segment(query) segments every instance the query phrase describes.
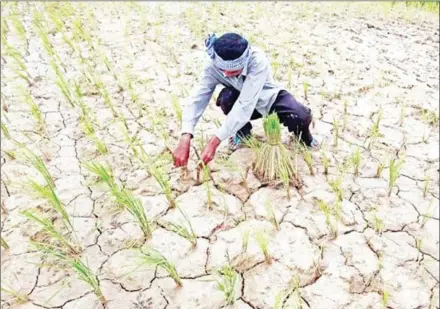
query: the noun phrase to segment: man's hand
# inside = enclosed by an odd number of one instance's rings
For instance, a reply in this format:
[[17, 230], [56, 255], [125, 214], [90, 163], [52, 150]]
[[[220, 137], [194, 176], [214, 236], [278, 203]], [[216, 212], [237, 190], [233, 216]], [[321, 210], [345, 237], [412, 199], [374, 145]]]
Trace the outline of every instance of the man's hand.
[[174, 163], [174, 167], [179, 167], [186, 166], [188, 162], [190, 150], [191, 136], [190, 134], [183, 134], [180, 139], [178, 145], [173, 153]]
[[214, 137], [212, 137], [203, 151], [201, 155], [201, 159], [206, 166], [214, 157], [216, 152], [216, 150], [217, 148], [221, 142], [215, 135]]

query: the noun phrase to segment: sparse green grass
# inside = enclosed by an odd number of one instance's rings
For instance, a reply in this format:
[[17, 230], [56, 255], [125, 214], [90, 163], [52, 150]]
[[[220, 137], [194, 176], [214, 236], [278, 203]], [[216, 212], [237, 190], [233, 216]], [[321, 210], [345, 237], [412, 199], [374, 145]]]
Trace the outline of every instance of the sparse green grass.
[[158, 251], [150, 247], [141, 247], [142, 256], [140, 260], [140, 264], [143, 265], [153, 267], [159, 267], [166, 271], [168, 274], [175, 282], [178, 286], [182, 286], [182, 282], [180, 277], [177, 271], [175, 265], [170, 262]]

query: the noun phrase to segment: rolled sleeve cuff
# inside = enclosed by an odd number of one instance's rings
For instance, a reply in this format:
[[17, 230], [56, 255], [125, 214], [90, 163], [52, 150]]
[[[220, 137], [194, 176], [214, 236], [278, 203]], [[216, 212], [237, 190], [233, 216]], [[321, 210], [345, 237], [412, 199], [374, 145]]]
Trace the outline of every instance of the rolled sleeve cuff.
[[193, 126], [191, 122], [183, 122], [182, 125], [181, 134], [189, 133], [190, 134], [193, 136], [194, 130], [194, 124]]
[[230, 133], [227, 129], [227, 128], [222, 126], [222, 127], [219, 128], [215, 134], [216, 137], [222, 142], [228, 138], [231, 134]]

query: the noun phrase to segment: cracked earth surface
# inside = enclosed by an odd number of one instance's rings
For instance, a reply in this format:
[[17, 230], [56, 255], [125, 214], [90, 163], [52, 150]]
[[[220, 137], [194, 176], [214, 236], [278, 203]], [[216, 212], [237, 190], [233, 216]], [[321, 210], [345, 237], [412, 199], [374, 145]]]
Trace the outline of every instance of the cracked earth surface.
[[[251, 170], [246, 176], [247, 188], [241, 177], [254, 156], [250, 149], [240, 149], [232, 154], [221, 144], [217, 158], [211, 165], [212, 177], [208, 183], [198, 184], [195, 179], [196, 154], [191, 150], [190, 177], [184, 181], [169, 161], [165, 167], [176, 201], [191, 221], [197, 240], [197, 247], [169, 229], [167, 223], [181, 221], [181, 213], [170, 207], [162, 189], [133, 155], [116, 119], [100, 94], [83, 76], [84, 65], [46, 17], [48, 37], [66, 68], [65, 77], [79, 83], [84, 95], [83, 100], [93, 113], [96, 134], [108, 146], [108, 153], [102, 156], [81, 128], [78, 111], [70, 106], [58, 87], [47, 53], [32, 22], [33, 11], [44, 10], [44, 3], [19, 3], [20, 18], [26, 30], [26, 40], [21, 39], [9, 19], [13, 6], [2, 6], [2, 18], [6, 16], [8, 42], [22, 52], [32, 83], [28, 85], [11, 70], [12, 57], [2, 54], [2, 123], [6, 123], [12, 137], [43, 157], [56, 186], [56, 193], [66, 208], [83, 251], [81, 258], [97, 276], [109, 309], [264, 309], [274, 308], [277, 294], [284, 295], [284, 308], [342, 309], [383, 308], [384, 293], [389, 295], [385, 307], [391, 309], [439, 309], [439, 138], [438, 115], [439, 89], [439, 21], [436, 14], [400, 7], [390, 10], [385, 4], [285, 3], [146, 3], [132, 4], [72, 3], [75, 15], [63, 17], [68, 37], [73, 33], [72, 22], [81, 19], [92, 39], [93, 47], [85, 40], [80, 43], [81, 56], [95, 64], [92, 71], [100, 75], [117, 110], [125, 117], [130, 133], [137, 135], [149, 157], [166, 153], [165, 142], [151, 126], [156, 114], [165, 116], [165, 126], [172, 145], [176, 145], [180, 129], [171, 105], [171, 94], [184, 106], [185, 91], [195, 85], [204, 61], [203, 36], [207, 31], [239, 31], [269, 53], [276, 79], [313, 110], [315, 122], [312, 131], [323, 145], [323, 151], [313, 152], [315, 176], [311, 176], [303, 159], [298, 157], [298, 169], [303, 181], [302, 196], [292, 187], [289, 201], [284, 190], [262, 184]], [[28, 297], [22, 305], [8, 293], [2, 292], [2, 308], [27, 309], [50, 308], [75, 309], [104, 308], [88, 285], [77, 278], [73, 270], [50, 265], [29, 244], [29, 239], [38, 236], [38, 227], [20, 214], [23, 209], [40, 208], [55, 216], [48, 203], [22, 188], [21, 182], [29, 178], [42, 179], [37, 170], [6, 154], [17, 150], [17, 146], [2, 134], [1, 233], [10, 248], [1, 252], [1, 285]], [[128, 212], [120, 212], [106, 186], [98, 184], [82, 163], [105, 159], [110, 163], [117, 181], [140, 199], [146, 212], [156, 223], [151, 239], [145, 240], [138, 224]], [[181, 288], [161, 268], [137, 267], [138, 249], [144, 243], [158, 250], [175, 265], [182, 280]], [[230, 262], [238, 273], [234, 305], [228, 306], [212, 277], [216, 269]], [[337, 206], [337, 196], [329, 185], [340, 176], [342, 191], [339, 215], [331, 230], [316, 200]], [[202, 133], [209, 136], [216, 130], [214, 119], [225, 120], [221, 112], [212, 101], [197, 127], [196, 144]], [[129, 92], [118, 88], [118, 83], [99, 57], [101, 51], [110, 59], [119, 77], [128, 72], [143, 111], [138, 106]], [[44, 115], [47, 135], [40, 132], [18, 90], [21, 84], [26, 87]], [[350, 166], [341, 176], [338, 168], [349, 159], [355, 146], [359, 146], [361, 157], [358, 176]], [[405, 159], [399, 176], [388, 196], [390, 158]], [[263, 229], [269, 238], [270, 265], [266, 260], [252, 234]], [[368, 137], [381, 107], [383, 112], [380, 127], [381, 135], [370, 148]], [[334, 144], [334, 119], [345, 120], [336, 148]], [[279, 227], [278, 231], [267, 217], [266, 200], [271, 202]], [[255, 121], [254, 134], [263, 137], [261, 121]], [[251, 232], [247, 250], [242, 250], [245, 232]], [[425, 111], [433, 112], [438, 120], [430, 124]], [[329, 159], [328, 174], [324, 173], [323, 155]], [[208, 210], [207, 185], [212, 195], [212, 207]], [[293, 277], [298, 280], [295, 290], [289, 290]], [[375, 175], [381, 162], [385, 166], [380, 176]], [[310, 84], [305, 98], [303, 83]], [[282, 140], [290, 143], [285, 129]]]

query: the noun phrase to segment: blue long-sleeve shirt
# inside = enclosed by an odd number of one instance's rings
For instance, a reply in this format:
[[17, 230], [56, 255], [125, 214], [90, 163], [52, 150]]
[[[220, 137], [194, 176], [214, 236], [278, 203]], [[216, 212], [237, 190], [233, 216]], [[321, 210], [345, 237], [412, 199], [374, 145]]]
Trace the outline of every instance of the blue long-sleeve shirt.
[[189, 99], [189, 103], [185, 108], [183, 113], [182, 128], [182, 133], [188, 133], [193, 134], [195, 127], [207, 106], [217, 85], [221, 84], [225, 86], [232, 87], [241, 92], [232, 109], [227, 116], [225, 121], [218, 129], [215, 135], [222, 141], [235, 134], [249, 121], [254, 110], [255, 109], [263, 115], [267, 115], [279, 92], [283, 88], [274, 83], [271, 71], [271, 66], [264, 52], [255, 47], [250, 47], [250, 58], [245, 65], [241, 75], [234, 77], [225, 77], [222, 72], [218, 69], [210, 62], [204, 69], [200, 77], [200, 80]]

